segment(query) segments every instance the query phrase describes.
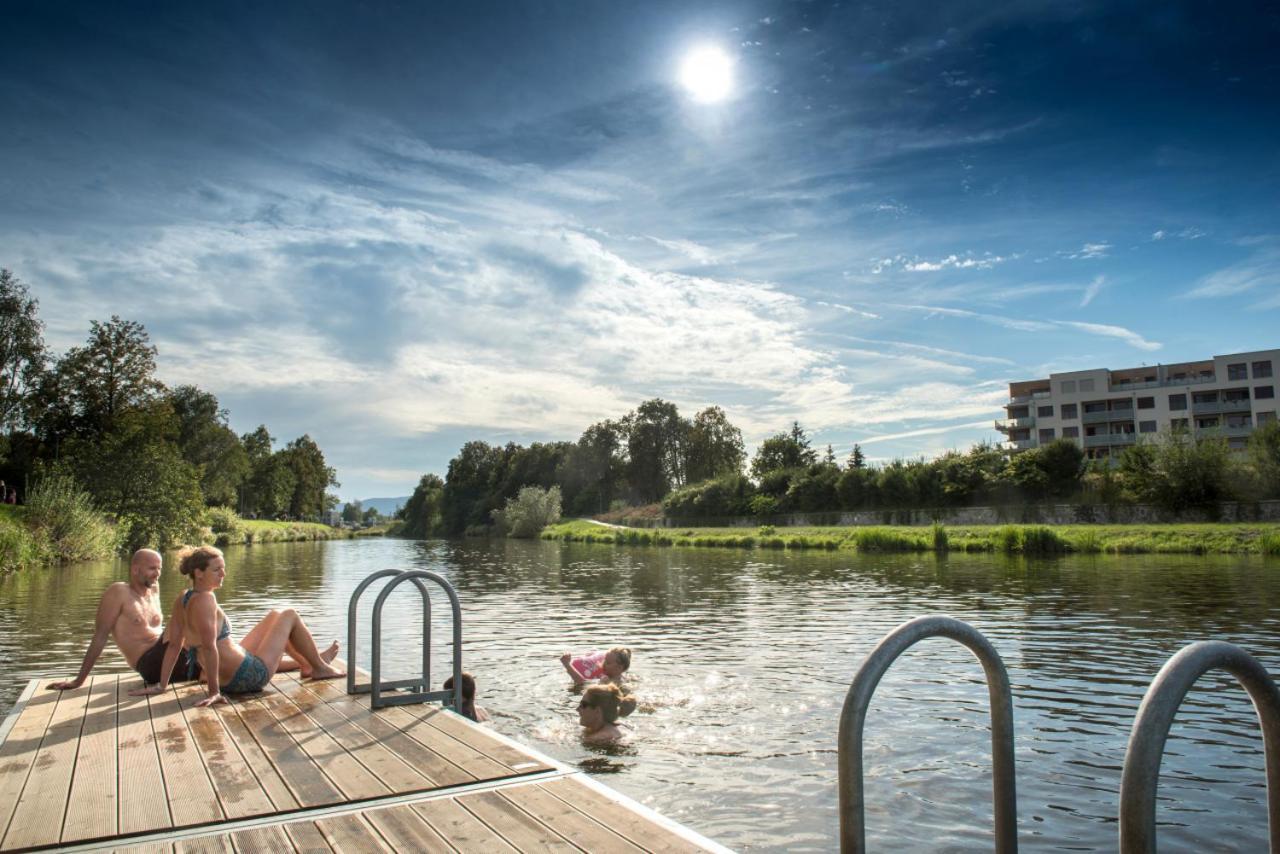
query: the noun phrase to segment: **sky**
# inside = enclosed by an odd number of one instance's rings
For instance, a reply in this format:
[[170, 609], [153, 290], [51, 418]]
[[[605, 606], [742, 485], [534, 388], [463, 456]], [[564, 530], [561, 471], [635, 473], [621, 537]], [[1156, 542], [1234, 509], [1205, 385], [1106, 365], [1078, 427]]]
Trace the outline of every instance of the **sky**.
[[[238, 433], [265, 423], [281, 444], [308, 432], [337, 471], [343, 499], [407, 495], [423, 472], [443, 473], [463, 442], [564, 441], [655, 396], [675, 402], [685, 415], [719, 404], [753, 446], [795, 421], [843, 458], [857, 441], [871, 461], [934, 454], [1001, 438], [993, 429], [1010, 382], [1091, 367], [1122, 368], [1280, 346], [1280, 9], [1269, 3], [1004, 2], [468, 2], [77, 3], [3, 1], [5, 44], [0, 56], [0, 258], [39, 298], [48, 343], [58, 354], [84, 341], [90, 322], [116, 315], [143, 323], [159, 351], [160, 379], [216, 393]], [[681, 66], [697, 50], [719, 51], [732, 78], [726, 97], [711, 101], [686, 85]]]

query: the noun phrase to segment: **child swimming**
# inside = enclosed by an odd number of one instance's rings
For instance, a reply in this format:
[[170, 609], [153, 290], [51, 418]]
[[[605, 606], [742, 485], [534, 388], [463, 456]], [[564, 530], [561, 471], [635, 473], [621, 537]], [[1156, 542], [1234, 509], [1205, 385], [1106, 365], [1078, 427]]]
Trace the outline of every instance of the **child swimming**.
[[634, 709], [635, 703], [634, 698], [625, 694], [615, 683], [590, 686], [584, 691], [578, 706], [579, 721], [584, 730], [583, 740], [592, 743], [604, 743], [616, 741], [623, 737], [623, 733], [616, 724], [620, 714], [626, 714], [625, 708]]
[[[476, 722], [484, 722], [490, 720], [490, 716], [484, 708], [475, 705], [476, 683], [473, 675], [467, 672], [462, 672], [462, 707], [457, 711], [462, 715]], [[454, 686], [454, 681], [451, 675], [443, 684], [444, 690], [452, 690]]]
[[579, 656], [568, 653], [562, 654], [560, 661], [577, 686], [592, 681], [620, 684], [631, 663], [631, 650], [625, 647], [614, 647], [606, 652], [596, 651]]

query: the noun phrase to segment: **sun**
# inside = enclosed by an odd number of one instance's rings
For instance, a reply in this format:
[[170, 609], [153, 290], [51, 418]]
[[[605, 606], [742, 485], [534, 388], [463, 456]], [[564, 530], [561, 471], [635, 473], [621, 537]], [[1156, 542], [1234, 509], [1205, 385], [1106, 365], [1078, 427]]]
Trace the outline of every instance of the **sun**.
[[712, 103], [724, 100], [730, 95], [733, 87], [733, 61], [721, 48], [708, 45], [691, 50], [682, 60], [679, 71], [679, 80], [694, 100], [703, 103]]

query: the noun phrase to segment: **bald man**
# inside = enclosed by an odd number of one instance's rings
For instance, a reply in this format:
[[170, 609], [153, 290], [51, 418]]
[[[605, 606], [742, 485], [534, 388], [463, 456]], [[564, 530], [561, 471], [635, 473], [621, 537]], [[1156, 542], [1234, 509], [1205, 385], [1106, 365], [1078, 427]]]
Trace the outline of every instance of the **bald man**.
[[[162, 566], [162, 556], [154, 550], [142, 549], [132, 554], [129, 582], [114, 582], [104, 591], [97, 610], [94, 633], [76, 679], [50, 684], [49, 689], [70, 690], [82, 686], [111, 637], [128, 662], [149, 685], [160, 681], [160, 671], [167, 645], [162, 632], [163, 621], [158, 584]], [[173, 675], [181, 678], [188, 677], [187, 650], [183, 649]]]

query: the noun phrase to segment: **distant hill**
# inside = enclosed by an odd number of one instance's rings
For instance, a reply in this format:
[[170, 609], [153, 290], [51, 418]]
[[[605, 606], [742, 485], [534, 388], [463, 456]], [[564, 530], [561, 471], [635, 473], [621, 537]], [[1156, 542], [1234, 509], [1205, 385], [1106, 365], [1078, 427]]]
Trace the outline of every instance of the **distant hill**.
[[372, 498], [360, 500], [362, 508], [366, 510], [371, 507], [376, 508], [381, 515], [388, 516], [392, 516], [398, 509], [406, 504], [409, 499], [409, 496], [389, 498]]

